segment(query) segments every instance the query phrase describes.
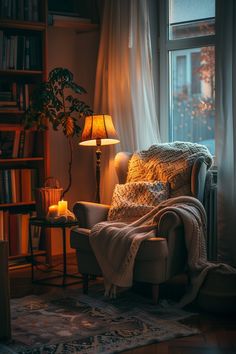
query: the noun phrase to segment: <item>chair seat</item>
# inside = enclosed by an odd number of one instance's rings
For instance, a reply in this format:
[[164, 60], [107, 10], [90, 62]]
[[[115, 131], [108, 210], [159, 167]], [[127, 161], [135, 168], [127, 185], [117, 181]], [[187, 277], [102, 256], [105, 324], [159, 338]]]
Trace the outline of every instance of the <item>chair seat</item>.
[[[136, 257], [136, 261], [152, 261], [152, 260], [156, 261], [157, 257], [162, 260], [168, 257], [168, 251], [167, 242], [166, 238], [157, 237], [155, 238], [151, 238], [142, 242], [139, 249]], [[77, 249], [81, 252], [91, 252], [91, 248], [89, 240], [90, 233], [91, 233], [90, 229], [80, 228], [76, 227], [71, 232], [71, 247]]]

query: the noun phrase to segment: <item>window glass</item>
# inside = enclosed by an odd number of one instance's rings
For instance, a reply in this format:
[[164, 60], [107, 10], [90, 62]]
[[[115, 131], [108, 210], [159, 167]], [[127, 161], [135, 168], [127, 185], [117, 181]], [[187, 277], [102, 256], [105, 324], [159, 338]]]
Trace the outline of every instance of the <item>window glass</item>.
[[169, 0], [169, 39], [177, 39], [203, 36], [207, 35], [211, 35], [215, 33], [215, 23], [214, 19], [215, 15], [215, 0], [203, 0], [199, 1], [193, 0]]
[[213, 155], [215, 151], [214, 142], [215, 128], [214, 130], [215, 120], [215, 53], [214, 46], [206, 46], [206, 47], [169, 51], [169, 73], [170, 81], [169, 85], [170, 95], [170, 107], [171, 129], [172, 140], [189, 141], [205, 144]]

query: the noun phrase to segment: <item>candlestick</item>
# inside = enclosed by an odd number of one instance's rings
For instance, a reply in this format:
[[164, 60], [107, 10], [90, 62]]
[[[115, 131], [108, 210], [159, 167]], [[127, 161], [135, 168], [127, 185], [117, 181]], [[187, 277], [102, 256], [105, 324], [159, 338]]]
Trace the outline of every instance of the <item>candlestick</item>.
[[52, 205], [50, 206], [49, 207], [48, 212], [48, 216], [53, 218], [58, 216], [59, 214], [59, 210], [58, 205]]
[[59, 215], [65, 215], [68, 207], [68, 203], [69, 202], [62, 200], [58, 202], [58, 207]]

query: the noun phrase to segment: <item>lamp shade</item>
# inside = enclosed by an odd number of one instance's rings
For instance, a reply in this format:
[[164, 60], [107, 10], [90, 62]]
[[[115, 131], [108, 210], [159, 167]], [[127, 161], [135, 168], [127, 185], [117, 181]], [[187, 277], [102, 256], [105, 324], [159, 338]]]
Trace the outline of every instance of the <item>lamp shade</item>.
[[109, 115], [92, 115], [86, 117], [82, 134], [81, 140], [79, 144], [82, 145], [92, 146], [101, 145], [107, 145], [120, 143], [112, 121], [112, 117]]

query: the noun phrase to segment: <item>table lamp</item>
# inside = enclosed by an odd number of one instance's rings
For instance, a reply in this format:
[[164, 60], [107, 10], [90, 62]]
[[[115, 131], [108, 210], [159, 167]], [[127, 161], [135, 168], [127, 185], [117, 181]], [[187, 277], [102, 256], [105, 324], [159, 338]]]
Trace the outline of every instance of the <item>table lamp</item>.
[[100, 203], [100, 175], [101, 153], [101, 145], [108, 145], [120, 143], [112, 121], [112, 116], [103, 114], [100, 115], [92, 115], [86, 117], [82, 134], [81, 140], [79, 144], [86, 146], [97, 146], [96, 155], [96, 202]]

